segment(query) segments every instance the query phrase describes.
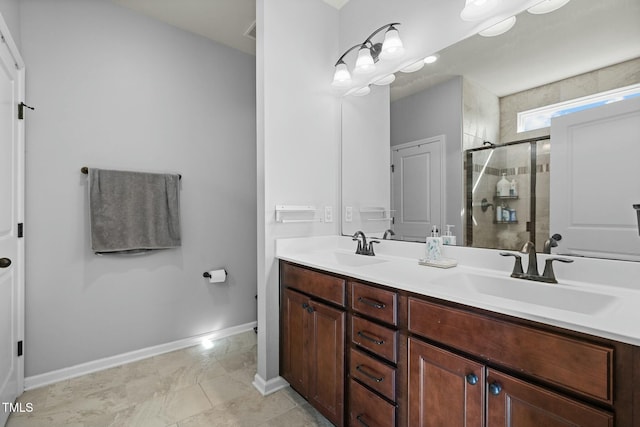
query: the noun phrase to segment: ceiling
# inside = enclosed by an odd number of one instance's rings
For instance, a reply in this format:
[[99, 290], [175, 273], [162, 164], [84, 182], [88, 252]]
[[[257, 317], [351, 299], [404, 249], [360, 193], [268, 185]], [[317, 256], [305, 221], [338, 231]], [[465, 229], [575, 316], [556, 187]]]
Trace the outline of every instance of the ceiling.
[[119, 0], [110, 0], [116, 3], [176, 27], [202, 36], [249, 54], [255, 55], [255, 39], [249, 37], [244, 34], [254, 25], [256, 18], [256, 0]]
[[[255, 55], [255, 32], [251, 38], [247, 36], [248, 31], [255, 26], [256, 16], [256, 0], [116, 0], [110, 0], [115, 3], [149, 16], [183, 30], [197, 34], [249, 54]], [[322, 0], [339, 10], [350, 0]]]
[[436, 63], [424, 66], [420, 71], [413, 73], [396, 72], [396, 80], [391, 87], [391, 101], [419, 92], [459, 74], [500, 97], [536, 87], [640, 57], [640, 0], [573, 0], [560, 9], [546, 15], [535, 15], [525, 12], [518, 15], [515, 26], [506, 33], [496, 37], [473, 36], [439, 52], [440, 58]]
[[[490, 38], [474, 36], [440, 52], [440, 60], [415, 73], [407, 74], [398, 72], [391, 90], [392, 100], [416, 93], [455, 75], [463, 75], [498, 96], [503, 96], [590, 71], [640, 56], [640, 0], [573, 0], [557, 11], [544, 15], [520, 14], [514, 27], [504, 35]], [[147, 15], [181, 29], [198, 34], [246, 53], [255, 55], [255, 40], [245, 34], [256, 22], [256, 0], [110, 0], [115, 3]], [[322, 0], [339, 10], [349, 0]]]

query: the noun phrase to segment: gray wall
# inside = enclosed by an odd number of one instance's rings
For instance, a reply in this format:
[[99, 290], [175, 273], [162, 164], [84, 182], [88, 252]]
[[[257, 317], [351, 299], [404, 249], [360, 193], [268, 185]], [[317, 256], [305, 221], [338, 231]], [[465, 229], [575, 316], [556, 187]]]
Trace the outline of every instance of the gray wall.
[[6, 22], [10, 32], [11, 32], [11, 36], [20, 50], [20, 7], [19, 0], [0, 0], [0, 14], [2, 14], [2, 19]]
[[454, 231], [458, 238], [458, 244], [462, 244], [462, 220], [461, 213], [463, 197], [463, 164], [461, 152], [462, 146], [462, 96], [463, 84], [462, 77], [455, 77], [445, 82], [413, 95], [391, 103], [391, 146], [444, 134], [446, 138], [446, 214], [445, 224], [455, 225]]
[[[26, 125], [27, 162], [26, 235], [26, 377], [117, 354], [256, 321], [256, 149], [255, 58], [143, 16], [104, 0], [21, 0], [22, 53], [27, 65], [26, 99], [37, 110], [28, 113]], [[153, 171], [176, 171], [182, 174], [181, 202], [183, 247], [135, 257], [97, 256], [90, 251], [86, 176], [79, 173], [82, 166]], [[202, 278], [202, 271], [225, 265], [229, 273], [228, 283], [211, 285]]]

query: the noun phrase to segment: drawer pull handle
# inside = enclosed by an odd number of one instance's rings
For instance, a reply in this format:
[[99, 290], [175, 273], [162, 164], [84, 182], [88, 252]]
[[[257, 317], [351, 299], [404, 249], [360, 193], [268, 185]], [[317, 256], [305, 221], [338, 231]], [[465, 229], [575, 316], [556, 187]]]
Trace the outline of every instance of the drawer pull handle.
[[502, 389], [502, 387], [498, 382], [494, 382], [489, 384], [489, 391], [492, 395], [497, 396], [499, 395]]
[[363, 421], [363, 415], [358, 415], [357, 417], [356, 415], [356, 419], [362, 426], [366, 427], [370, 427], [369, 426], [366, 422]]
[[363, 369], [362, 370], [362, 365], [358, 365], [357, 367], [356, 365], [356, 370], [364, 375], [370, 379], [374, 381], [379, 383], [383, 381], [384, 379], [384, 377], [377, 377], [367, 372]]
[[360, 302], [367, 305], [377, 309], [382, 309], [386, 307], [387, 306], [383, 303], [373, 300], [368, 299], [363, 297], [359, 297], [358, 300]]
[[478, 383], [478, 379], [477, 375], [471, 373], [465, 376], [466, 380], [470, 385], [475, 385]]
[[375, 338], [369, 336], [365, 334], [361, 331], [358, 331], [357, 335], [376, 344], [376, 345], [380, 345], [384, 344], [384, 341], [383, 340], [379, 340]]

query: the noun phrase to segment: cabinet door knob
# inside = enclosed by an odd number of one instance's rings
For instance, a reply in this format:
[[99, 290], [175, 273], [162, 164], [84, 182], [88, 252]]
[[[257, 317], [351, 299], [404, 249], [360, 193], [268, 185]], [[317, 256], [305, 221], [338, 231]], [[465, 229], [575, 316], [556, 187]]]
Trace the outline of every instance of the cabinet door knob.
[[489, 391], [492, 395], [497, 396], [499, 395], [502, 389], [502, 387], [498, 382], [494, 382], [489, 384]]
[[309, 306], [309, 304], [305, 302], [305, 303], [302, 304], [302, 308], [305, 309], [307, 309]]
[[0, 268], [6, 268], [10, 266], [12, 262], [11, 259], [7, 258], [0, 258]]
[[466, 380], [470, 385], [476, 385], [478, 382], [478, 376], [473, 373], [471, 373], [465, 376]]

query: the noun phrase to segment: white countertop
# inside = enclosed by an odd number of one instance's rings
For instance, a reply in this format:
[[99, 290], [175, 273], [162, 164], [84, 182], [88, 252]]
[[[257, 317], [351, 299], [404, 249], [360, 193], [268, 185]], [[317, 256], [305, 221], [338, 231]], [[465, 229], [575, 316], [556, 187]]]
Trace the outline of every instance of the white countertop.
[[[417, 259], [423, 257], [424, 245], [406, 242], [384, 241], [375, 246], [377, 263], [361, 265], [339, 262], [333, 254], [345, 254], [348, 260], [354, 259], [355, 245], [348, 236], [320, 236], [307, 238], [279, 239], [276, 243], [276, 258], [322, 270], [423, 295], [450, 301], [627, 343], [640, 347], [640, 263], [634, 262], [576, 258], [572, 264], [553, 263], [559, 284], [548, 284], [509, 278], [514, 261], [512, 257], [503, 257], [495, 250], [459, 247], [444, 247], [443, 257], [457, 259], [458, 267], [444, 269], [419, 265]], [[509, 296], [479, 291], [460, 278], [472, 278], [465, 281], [472, 282], [474, 278], [485, 278], [509, 286]], [[573, 301], [566, 301], [574, 308], [568, 309], [553, 308], [564, 305], [553, 298], [565, 298], [576, 289], [597, 306], [594, 310]], [[526, 302], [517, 297], [520, 290], [537, 301], [544, 301], [539, 303]], [[538, 254], [538, 265], [541, 273], [546, 255]], [[527, 255], [522, 255], [523, 269], [527, 269]], [[551, 295], [548, 306], [544, 302], [547, 295]], [[605, 301], [601, 308], [598, 301]]]

